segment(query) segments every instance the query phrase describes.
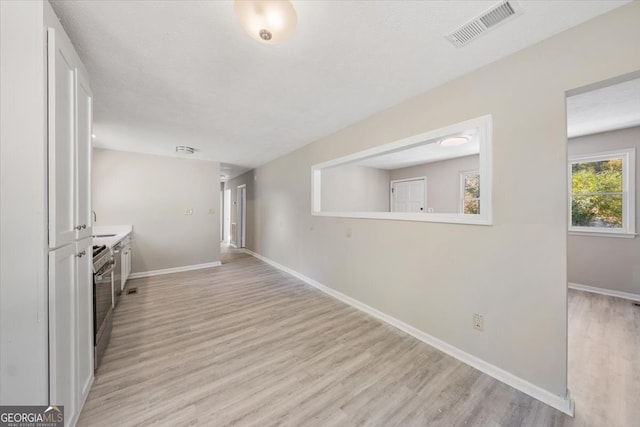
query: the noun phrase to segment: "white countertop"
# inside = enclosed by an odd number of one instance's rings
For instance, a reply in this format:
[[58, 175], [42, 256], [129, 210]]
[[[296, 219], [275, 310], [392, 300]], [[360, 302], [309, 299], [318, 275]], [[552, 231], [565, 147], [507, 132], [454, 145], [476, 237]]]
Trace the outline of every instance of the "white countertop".
[[[110, 226], [112, 225], [98, 226], [94, 225], [92, 233], [93, 235], [93, 245], [105, 245], [110, 248], [111, 248], [121, 241], [128, 235], [132, 233], [133, 229], [133, 225], [120, 225]], [[106, 236], [104, 237], [95, 237], [97, 236]]]

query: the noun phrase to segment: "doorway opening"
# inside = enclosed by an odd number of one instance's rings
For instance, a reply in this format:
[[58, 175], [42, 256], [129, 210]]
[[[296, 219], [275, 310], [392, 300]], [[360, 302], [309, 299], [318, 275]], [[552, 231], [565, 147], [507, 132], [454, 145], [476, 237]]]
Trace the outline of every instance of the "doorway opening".
[[231, 242], [231, 189], [224, 189], [224, 199], [223, 204], [224, 208], [223, 213], [223, 241], [228, 244], [232, 243]]
[[637, 324], [633, 319], [640, 315], [632, 301], [640, 301], [640, 263], [640, 241], [637, 237], [638, 223], [637, 207], [639, 183], [636, 157], [640, 149], [640, 70], [632, 73], [569, 91], [566, 95], [567, 129], [567, 172], [565, 186], [567, 190], [567, 289], [568, 387], [576, 404], [576, 419], [588, 412], [594, 425], [631, 425], [637, 418], [637, 404], [631, 396], [638, 396], [638, 387], [619, 379], [637, 378], [640, 373], [640, 343], [637, 339]]
[[237, 234], [236, 239], [236, 244], [238, 248], [244, 248], [246, 245], [246, 183], [237, 187], [237, 192], [236, 197], [237, 205], [236, 221], [237, 225], [236, 230]]

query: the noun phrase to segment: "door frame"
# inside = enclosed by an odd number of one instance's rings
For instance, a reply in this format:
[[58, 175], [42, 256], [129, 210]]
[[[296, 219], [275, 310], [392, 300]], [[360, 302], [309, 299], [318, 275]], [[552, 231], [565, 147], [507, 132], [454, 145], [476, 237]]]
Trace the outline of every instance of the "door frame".
[[236, 205], [237, 209], [236, 216], [237, 229], [236, 244], [238, 248], [244, 248], [246, 244], [246, 184], [242, 184], [237, 187], [236, 192]]
[[225, 243], [231, 244], [232, 240], [231, 231], [231, 188], [224, 190], [223, 205], [223, 215], [222, 213], [223, 221], [223, 239]]

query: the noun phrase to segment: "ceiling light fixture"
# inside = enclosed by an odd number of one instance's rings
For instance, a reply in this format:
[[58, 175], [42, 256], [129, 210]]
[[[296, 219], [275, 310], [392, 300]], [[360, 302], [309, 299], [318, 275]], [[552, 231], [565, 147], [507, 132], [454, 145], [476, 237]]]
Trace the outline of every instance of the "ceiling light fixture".
[[469, 138], [465, 136], [459, 136], [455, 137], [450, 137], [439, 141], [439, 145], [449, 147], [453, 146], [456, 146], [464, 144], [468, 142]]
[[193, 154], [195, 151], [195, 149], [191, 147], [187, 146], [176, 146], [176, 152], [181, 153], [189, 154]]
[[234, 0], [234, 8], [238, 21], [246, 32], [254, 39], [263, 43], [272, 44], [280, 43], [290, 36], [296, 27], [297, 21], [296, 11], [290, 1], [286, 0]]

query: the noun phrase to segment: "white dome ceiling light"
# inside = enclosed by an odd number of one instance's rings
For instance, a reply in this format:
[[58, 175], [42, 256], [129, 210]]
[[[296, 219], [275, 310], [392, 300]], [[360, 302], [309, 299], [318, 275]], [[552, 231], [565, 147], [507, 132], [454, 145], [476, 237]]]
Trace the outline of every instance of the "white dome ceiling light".
[[237, 18], [244, 30], [254, 39], [260, 42], [268, 44], [276, 44], [282, 42], [292, 34], [296, 27], [297, 21], [296, 11], [290, 1], [286, 0], [235, 0], [234, 7]]

